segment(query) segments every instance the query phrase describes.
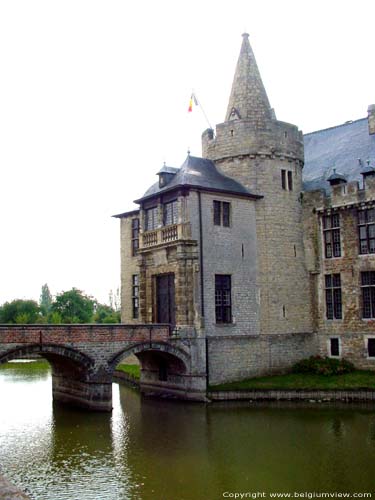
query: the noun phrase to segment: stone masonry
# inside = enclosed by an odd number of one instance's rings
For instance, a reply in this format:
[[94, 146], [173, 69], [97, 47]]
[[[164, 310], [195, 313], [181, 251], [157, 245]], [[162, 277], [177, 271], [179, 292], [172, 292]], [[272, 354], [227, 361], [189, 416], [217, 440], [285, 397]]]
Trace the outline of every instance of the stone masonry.
[[[140, 199], [136, 200], [140, 210], [117, 215], [121, 220], [122, 318], [130, 323], [157, 323], [163, 315], [163, 307], [169, 310], [174, 334], [181, 342], [192, 347], [191, 358], [197, 374], [207, 385], [285, 371], [296, 361], [317, 354], [335, 356], [332, 339], [338, 337], [339, 357], [346, 357], [360, 367], [375, 369], [375, 351], [370, 350], [375, 333], [375, 317], [363, 318], [361, 273], [375, 271], [375, 253], [358, 255], [358, 211], [374, 207], [375, 187], [375, 168], [370, 165], [372, 156], [375, 161], [375, 105], [369, 106], [365, 133], [361, 119], [357, 125], [350, 122], [333, 147], [340, 148], [344, 143], [346, 151], [331, 151], [333, 140], [325, 139], [320, 147], [321, 134], [304, 136], [295, 125], [279, 121], [270, 105], [249, 41], [249, 36], [244, 33], [224, 122], [202, 134], [202, 158], [188, 156], [181, 168], [163, 166], [158, 173], [159, 182], [152, 185]], [[340, 258], [326, 258], [324, 254], [322, 217], [333, 212], [339, 213], [342, 251]], [[341, 275], [343, 317], [339, 320], [326, 319], [326, 275]], [[155, 389], [173, 378], [161, 364], [154, 358]], [[364, 156], [361, 165], [367, 164], [363, 177], [365, 185], [358, 186], [358, 174], [351, 163], [354, 150]], [[139, 219], [139, 250], [131, 254], [131, 226], [134, 219]], [[132, 309], [132, 280], [136, 274], [139, 280], [139, 310], [136, 315]], [[344, 175], [331, 169], [344, 163], [351, 176], [349, 184]], [[168, 292], [158, 290], [163, 277], [168, 276]], [[307, 143], [310, 157], [303, 154]], [[323, 158], [324, 165], [313, 163]]]
[[[375, 176], [369, 176], [361, 187], [357, 181], [333, 186], [332, 191], [328, 197], [322, 190], [304, 194], [304, 220], [307, 255], [307, 263], [310, 274], [310, 287], [312, 292], [315, 322], [314, 327], [318, 334], [320, 354], [325, 355], [330, 355], [330, 338], [339, 338], [340, 346], [340, 356], [349, 359], [358, 367], [365, 369], [375, 369], [375, 360], [368, 356], [367, 338], [375, 338], [375, 319], [364, 319], [362, 313], [361, 272], [365, 271], [375, 271], [375, 254], [359, 254], [358, 223], [358, 212], [375, 206]], [[341, 256], [334, 258], [325, 258], [324, 253], [323, 225], [322, 216], [331, 214], [339, 214], [340, 225]], [[342, 310], [342, 319], [327, 319], [325, 295], [325, 275], [339, 274], [341, 278]]]
[[[93, 325], [0, 325], [0, 363], [4, 363], [20, 356], [40, 354], [50, 362], [52, 369], [53, 395], [55, 400], [92, 410], [109, 411], [112, 407], [112, 384], [113, 372], [120, 361], [129, 354], [135, 354], [142, 362], [141, 391], [155, 393], [162, 387], [163, 393], [182, 396], [186, 399], [205, 399], [205, 377], [201, 374], [202, 369], [196, 359], [201, 356], [197, 342], [186, 340], [182, 342], [179, 338], [171, 336], [169, 325]], [[160, 360], [168, 363], [169, 381], [158, 382], [158, 372]]]

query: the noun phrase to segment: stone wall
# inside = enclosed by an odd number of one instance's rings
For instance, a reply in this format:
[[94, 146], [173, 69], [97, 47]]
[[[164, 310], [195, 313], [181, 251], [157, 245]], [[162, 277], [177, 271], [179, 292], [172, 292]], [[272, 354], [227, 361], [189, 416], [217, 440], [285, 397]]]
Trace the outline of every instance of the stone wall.
[[[321, 355], [329, 355], [329, 337], [338, 337], [340, 341], [340, 356], [349, 359], [359, 368], [370, 369], [375, 369], [375, 358], [368, 358], [367, 351], [367, 336], [375, 336], [375, 319], [362, 319], [361, 271], [375, 271], [375, 254], [359, 254], [358, 222], [358, 210], [374, 206], [375, 196], [375, 180], [368, 176], [364, 189], [356, 182], [334, 186], [331, 193], [327, 195], [319, 191], [304, 194], [304, 219], [307, 266], [310, 272], [313, 294], [314, 313], [316, 330], [319, 334], [320, 351]], [[322, 216], [333, 213], [339, 214], [340, 224], [341, 257], [325, 258], [322, 222]], [[325, 274], [340, 274], [341, 282], [342, 306], [342, 319], [327, 319], [325, 295]]]
[[[262, 334], [300, 332], [312, 332], [312, 314], [310, 290], [306, 283], [310, 282], [306, 268], [303, 241], [302, 212], [301, 198], [302, 184], [303, 149], [302, 135], [294, 125], [275, 120], [271, 120], [259, 127], [249, 120], [236, 120], [217, 125], [215, 138], [207, 132], [202, 135], [203, 155], [213, 160], [224, 173], [239, 181], [252, 192], [264, 196], [256, 204], [257, 262], [257, 286], [260, 291], [260, 330]], [[286, 179], [286, 189], [282, 189], [281, 170], [291, 174], [293, 186], [290, 190]]]
[[315, 334], [281, 334], [263, 335], [256, 336], [236, 337], [217, 337], [208, 339], [209, 371], [209, 385], [215, 384], [275, 373], [280, 373], [287, 370], [294, 363], [318, 352], [317, 340]]
[[[202, 192], [201, 194], [203, 257], [203, 281], [205, 312], [204, 319], [204, 329], [205, 335], [243, 335], [259, 333], [259, 308], [258, 301], [259, 293], [256, 282], [256, 261], [257, 257], [256, 244], [257, 240], [255, 222], [255, 201], [251, 199], [238, 197], [219, 193], [215, 194]], [[215, 316], [215, 274], [226, 274], [231, 276], [231, 290], [233, 323], [217, 324]], [[214, 225], [213, 218], [213, 200], [230, 203], [230, 226]], [[198, 193], [191, 192], [189, 198], [189, 213], [193, 220], [192, 225], [192, 234], [199, 242]], [[198, 285], [197, 306], [199, 308], [200, 296], [200, 288]], [[195, 277], [200, 281], [200, 273]]]
[[139, 213], [135, 215], [133, 211], [130, 216], [122, 217], [120, 221], [121, 227], [120, 226], [121, 258], [121, 321], [128, 324], [135, 324], [143, 322], [140, 315], [138, 319], [133, 317], [133, 301], [132, 278], [133, 275], [139, 275], [138, 255], [132, 255], [132, 242], [131, 238], [132, 234], [132, 220], [139, 217]]

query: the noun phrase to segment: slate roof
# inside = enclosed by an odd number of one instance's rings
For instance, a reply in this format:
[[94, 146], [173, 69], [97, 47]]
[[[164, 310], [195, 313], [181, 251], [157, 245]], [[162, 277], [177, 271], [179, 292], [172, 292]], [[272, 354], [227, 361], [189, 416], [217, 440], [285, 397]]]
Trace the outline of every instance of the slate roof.
[[172, 174], [176, 174], [179, 170], [179, 168], [168, 166], [164, 164], [162, 168], [161, 168], [157, 174], [168, 173]]
[[170, 191], [179, 187], [192, 187], [210, 191], [221, 192], [240, 195], [252, 198], [260, 198], [261, 196], [253, 194], [249, 191], [240, 183], [218, 171], [214, 163], [210, 160], [188, 155], [185, 161], [173, 178], [166, 186], [159, 188], [159, 181], [152, 185], [141, 198], [135, 201], [136, 204], [158, 194]]
[[[303, 170], [303, 186], [305, 191], [310, 191], [318, 189], [323, 189], [329, 192], [331, 188], [327, 180], [333, 173], [335, 167], [339, 173], [345, 176], [348, 182], [356, 180], [360, 182], [362, 178], [361, 173], [366, 165], [366, 161], [369, 160], [372, 167], [375, 163], [375, 135], [369, 135], [367, 118], [364, 118], [334, 127], [310, 133], [304, 136], [305, 158], [305, 164]], [[358, 162], [359, 157], [362, 161], [362, 165]]]

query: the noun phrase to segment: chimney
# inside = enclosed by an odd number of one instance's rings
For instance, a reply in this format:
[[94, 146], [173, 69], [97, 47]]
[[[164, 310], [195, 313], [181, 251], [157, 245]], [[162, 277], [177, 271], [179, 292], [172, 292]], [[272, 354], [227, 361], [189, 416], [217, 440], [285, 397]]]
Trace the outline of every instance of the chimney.
[[368, 122], [369, 134], [371, 135], [375, 134], [375, 104], [373, 104], [368, 106]]

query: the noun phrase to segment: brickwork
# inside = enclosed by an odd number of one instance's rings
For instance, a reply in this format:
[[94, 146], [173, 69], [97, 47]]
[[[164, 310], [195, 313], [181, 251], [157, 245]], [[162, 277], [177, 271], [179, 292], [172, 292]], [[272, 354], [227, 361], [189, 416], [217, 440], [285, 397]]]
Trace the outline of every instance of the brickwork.
[[108, 325], [104, 324], [97, 324], [51, 325], [39, 324], [37, 325], [0, 325], [0, 347], [5, 344], [43, 344], [66, 345], [71, 346], [75, 344], [108, 343], [112, 344], [116, 342], [149, 342], [150, 340], [157, 341], [165, 341], [169, 340], [169, 325], [140, 325], [138, 326], [119, 324]]
[[[142, 366], [141, 387], [143, 391], [158, 391], [161, 385], [163, 393], [185, 394], [186, 398], [205, 399], [206, 376], [205, 371], [205, 346], [204, 339], [191, 338], [188, 331], [179, 330], [179, 335], [171, 336], [170, 325], [118, 325], [0, 325], [0, 363], [24, 356], [41, 355], [49, 361], [52, 367], [53, 391], [54, 399], [73, 405], [95, 410], [107, 411], [111, 409], [113, 373], [118, 363], [127, 355], [133, 354], [137, 356]], [[160, 362], [164, 366], [168, 375], [166, 383], [160, 380]]]

